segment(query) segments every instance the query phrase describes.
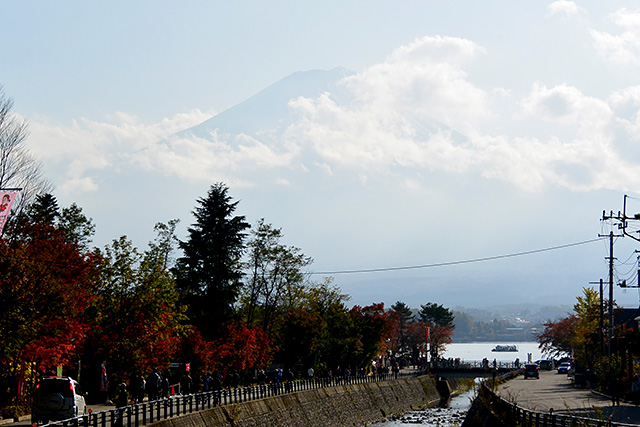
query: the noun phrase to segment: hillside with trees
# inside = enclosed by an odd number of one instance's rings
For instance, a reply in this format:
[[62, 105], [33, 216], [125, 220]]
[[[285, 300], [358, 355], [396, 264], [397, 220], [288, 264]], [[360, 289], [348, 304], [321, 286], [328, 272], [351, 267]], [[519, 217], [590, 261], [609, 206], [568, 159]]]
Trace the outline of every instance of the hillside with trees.
[[532, 307], [526, 306], [522, 307], [516, 305], [500, 307], [490, 307], [484, 310], [457, 307], [453, 312], [455, 318], [453, 322], [456, 328], [452, 340], [457, 343], [472, 342], [535, 342], [538, 336], [544, 329], [544, 324], [563, 318], [570, 311], [570, 307], [557, 307], [547, 306]]

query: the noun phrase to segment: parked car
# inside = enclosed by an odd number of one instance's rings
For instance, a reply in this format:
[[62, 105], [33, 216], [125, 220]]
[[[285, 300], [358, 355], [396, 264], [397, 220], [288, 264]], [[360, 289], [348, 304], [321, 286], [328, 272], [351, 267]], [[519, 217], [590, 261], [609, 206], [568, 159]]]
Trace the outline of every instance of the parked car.
[[539, 360], [535, 362], [539, 365], [541, 371], [542, 370], [552, 370], [553, 368], [553, 362], [550, 360]]
[[558, 366], [557, 371], [557, 373], [560, 374], [568, 374], [571, 369], [571, 364], [568, 362], [563, 362]]
[[55, 420], [63, 420], [80, 416], [85, 415], [87, 410], [86, 403], [78, 382], [68, 377], [47, 377], [40, 380], [35, 389], [33, 400], [31, 420], [33, 425], [39, 423], [46, 424], [50, 421]]
[[525, 365], [524, 370], [524, 379], [531, 377], [538, 379], [539, 379], [539, 366], [534, 363], [530, 363]]

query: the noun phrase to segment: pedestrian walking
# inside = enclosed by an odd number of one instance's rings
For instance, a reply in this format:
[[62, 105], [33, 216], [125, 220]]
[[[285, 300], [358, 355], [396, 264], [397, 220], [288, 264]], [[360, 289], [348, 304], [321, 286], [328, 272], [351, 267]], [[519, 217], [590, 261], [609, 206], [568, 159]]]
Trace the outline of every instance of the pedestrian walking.
[[147, 378], [146, 382], [146, 386], [149, 402], [157, 399], [158, 394], [160, 377], [159, 376], [155, 369], [152, 369]]
[[144, 399], [146, 382], [141, 373], [137, 372], [134, 376], [130, 381], [131, 389], [131, 397], [134, 402], [138, 403], [142, 403]]
[[191, 377], [189, 373], [186, 373], [182, 378], [180, 382], [180, 388], [181, 394], [185, 395], [191, 393], [192, 388], [193, 386], [193, 382]]
[[631, 386], [632, 394], [632, 400], [634, 404], [639, 404], [640, 402], [640, 374], [635, 376]]
[[163, 376], [161, 381], [162, 395], [163, 398], [166, 398], [170, 396], [170, 385], [168, 375], [169, 377], [168, 372], [165, 372]]
[[125, 382], [119, 385], [117, 397], [114, 402], [118, 412], [116, 420], [113, 427], [122, 427], [123, 423], [124, 413], [129, 403], [129, 396]]

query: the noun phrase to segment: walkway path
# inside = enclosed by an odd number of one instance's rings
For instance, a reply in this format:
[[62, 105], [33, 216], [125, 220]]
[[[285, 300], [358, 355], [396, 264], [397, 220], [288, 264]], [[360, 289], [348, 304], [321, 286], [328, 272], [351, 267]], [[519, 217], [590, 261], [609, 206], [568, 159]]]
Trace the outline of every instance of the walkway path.
[[609, 416], [615, 422], [634, 424], [640, 424], [640, 407], [622, 402], [619, 406], [613, 407], [610, 399], [595, 393], [590, 390], [576, 388], [566, 375], [558, 374], [554, 371], [540, 371], [540, 379], [524, 379], [521, 375], [499, 386], [497, 392], [502, 398], [524, 408], [536, 411], [547, 412], [552, 408], [554, 413], [570, 414], [576, 416], [609, 420]]

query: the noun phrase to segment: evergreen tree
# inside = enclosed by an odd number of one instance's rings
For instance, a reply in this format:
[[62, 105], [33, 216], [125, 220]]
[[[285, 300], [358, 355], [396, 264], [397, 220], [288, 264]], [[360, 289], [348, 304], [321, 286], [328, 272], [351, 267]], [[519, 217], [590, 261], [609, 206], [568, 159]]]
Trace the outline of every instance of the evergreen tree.
[[188, 239], [179, 243], [185, 255], [177, 261], [177, 286], [183, 302], [189, 307], [188, 315], [193, 323], [207, 339], [215, 338], [221, 324], [233, 317], [235, 303], [241, 287], [242, 269], [241, 260], [245, 247], [246, 229], [250, 227], [243, 216], [232, 216], [239, 202], [233, 201], [228, 194], [228, 189], [222, 182], [211, 186], [206, 198], [199, 199], [194, 214], [196, 221], [188, 230]]
[[62, 209], [58, 218], [58, 223], [57, 228], [65, 233], [66, 241], [69, 242], [75, 243], [83, 249], [87, 250], [95, 231], [95, 225], [91, 218], [87, 218], [82, 212], [82, 209], [76, 203], [72, 203], [70, 207]]
[[426, 326], [430, 328], [431, 349], [430, 351], [432, 360], [438, 360], [440, 356], [444, 351], [446, 345], [452, 342], [451, 337], [455, 328], [454, 321], [455, 317], [452, 311], [442, 305], [430, 302], [420, 307], [419, 316]]
[[56, 197], [49, 193], [35, 195], [35, 201], [24, 210], [16, 214], [5, 230], [9, 239], [13, 241], [28, 238], [29, 233], [27, 224], [34, 225], [38, 224], [42, 226], [41, 233], [58, 231], [63, 233], [65, 242], [76, 246], [84, 253], [91, 251], [89, 245], [95, 232], [95, 225], [92, 219], [85, 216], [81, 208], [76, 203], [72, 203], [68, 208], [59, 208]]
[[425, 305], [421, 305], [421, 309], [419, 315], [422, 321], [426, 323], [430, 323], [439, 325], [444, 326], [449, 326], [453, 325], [455, 317], [452, 311], [439, 304], [429, 302]]
[[398, 301], [391, 306], [393, 321], [395, 324], [395, 329], [392, 348], [393, 346], [394, 353], [404, 353], [408, 352], [408, 330], [409, 324], [413, 322], [415, 318], [410, 308], [403, 302]]
[[57, 199], [50, 193], [38, 194], [34, 203], [29, 208], [28, 216], [35, 222], [47, 223], [48, 224], [53, 225], [55, 221], [60, 215]]
[[404, 302], [398, 301], [390, 307], [400, 315], [400, 320], [403, 326], [413, 322], [415, 317], [412, 312], [410, 308]]

